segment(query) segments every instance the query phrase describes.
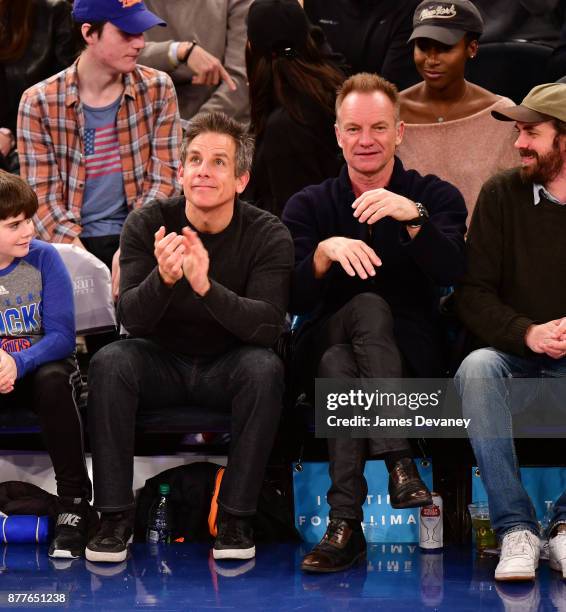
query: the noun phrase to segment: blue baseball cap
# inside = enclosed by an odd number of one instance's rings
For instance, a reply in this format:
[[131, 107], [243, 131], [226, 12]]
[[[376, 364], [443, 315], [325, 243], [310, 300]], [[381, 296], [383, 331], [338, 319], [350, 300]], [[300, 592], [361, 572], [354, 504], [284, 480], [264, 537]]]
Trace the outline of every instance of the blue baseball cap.
[[78, 22], [95, 22], [108, 21], [121, 30], [129, 34], [139, 34], [157, 25], [166, 26], [167, 24], [155, 14], [148, 10], [142, 0], [75, 0], [72, 13], [74, 20]]

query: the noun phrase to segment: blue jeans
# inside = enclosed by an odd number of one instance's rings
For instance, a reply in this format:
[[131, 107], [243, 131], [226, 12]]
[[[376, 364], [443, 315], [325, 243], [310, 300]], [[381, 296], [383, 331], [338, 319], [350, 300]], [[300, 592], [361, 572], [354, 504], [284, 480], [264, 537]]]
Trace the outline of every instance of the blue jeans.
[[[539, 529], [535, 511], [528, 495], [522, 484], [512, 434], [512, 415], [525, 407], [537, 391], [534, 385], [526, 386], [520, 401], [510, 401], [506, 379], [510, 377], [531, 378], [557, 378], [566, 376], [566, 358], [555, 360], [543, 354], [525, 358], [498, 351], [491, 347], [474, 351], [463, 361], [455, 376], [455, 384], [461, 398], [464, 417], [471, 419], [469, 430], [470, 439], [488, 496], [492, 527], [500, 538], [509, 531], [527, 529], [538, 535]], [[566, 491], [556, 501], [551, 527], [558, 523], [566, 523]]]

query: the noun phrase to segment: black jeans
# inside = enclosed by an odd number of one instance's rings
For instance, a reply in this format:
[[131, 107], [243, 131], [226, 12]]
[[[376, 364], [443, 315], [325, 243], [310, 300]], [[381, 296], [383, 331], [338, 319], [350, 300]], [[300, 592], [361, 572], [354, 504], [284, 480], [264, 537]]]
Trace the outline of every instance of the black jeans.
[[15, 388], [10, 394], [0, 395], [0, 407], [20, 408], [24, 405], [30, 405], [39, 418], [43, 440], [52, 462], [54, 469], [57, 486], [57, 492], [59, 496], [90, 499], [92, 489], [85, 462], [83, 428], [81, 416], [77, 404], [81, 387], [80, 374], [74, 358], [46, 363], [16, 382]]
[[132, 492], [133, 462], [136, 414], [140, 404], [175, 405], [197, 404], [217, 409], [222, 407], [231, 412], [231, 442], [226, 470], [219, 495], [219, 504], [230, 513], [245, 516], [254, 514], [266, 466], [280, 419], [284, 386], [283, 363], [272, 350], [245, 345], [213, 359], [189, 359], [171, 353], [150, 340], [138, 338], [118, 341], [101, 349], [91, 361], [89, 375], [88, 423], [93, 457], [95, 508], [104, 512], [127, 510], [135, 506]]
[[[373, 293], [363, 293], [357, 295], [338, 311], [315, 322], [298, 345], [298, 362], [304, 364], [304, 371], [322, 378], [400, 378], [403, 374], [402, 359], [393, 334], [393, 318], [388, 304], [379, 296]], [[330, 477], [332, 484], [327, 496], [331, 518], [363, 519], [362, 507], [368, 492], [363, 472], [367, 458], [391, 453], [406, 452], [407, 456], [412, 455], [408, 440], [372, 438], [340, 438], [328, 440]]]

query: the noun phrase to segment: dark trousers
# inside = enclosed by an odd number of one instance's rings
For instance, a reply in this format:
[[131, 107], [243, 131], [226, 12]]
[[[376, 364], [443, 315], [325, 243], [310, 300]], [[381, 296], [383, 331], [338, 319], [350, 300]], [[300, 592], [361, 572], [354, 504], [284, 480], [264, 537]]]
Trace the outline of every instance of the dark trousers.
[[[304, 369], [321, 378], [400, 378], [403, 374], [402, 359], [393, 334], [393, 318], [388, 304], [378, 294], [364, 293], [356, 296], [338, 311], [317, 321], [307, 332], [308, 336], [298, 345], [299, 362], [309, 360], [308, 356], [304, 356], [304, 351], [310, 351], [310, 367]], [[367, 495], [367, 484], [363, 474], [366, 458], [406, 451], [407, 456], [411, 454], [409, 443], [404, 439], [386, 439], [374, 437], [366, 439], [362, 438], [341, 438], [328, 440], [330, 477], [332, 484], [327, 496], [331, 518], [363, 519], [362, 506]]]
[[197, 404], [215, 409], [223, 408], [231, 412], [231, 442], [226, 470], [219, 495], [219, 504], [230, 513], [245, 516], [254, 514], [266, 466], [280, 419], [284, 386], [283, 364], [272, 350], [245, 345], [213, 359], [189, 359], [175, 355], [147, 339], [136, 338], [118, 341], [101, 349], [90, 362], [88, 419], [93, 461], [95, 504], [98, 511], [111, 512], [133, 508], [132, 481], [136, 413], [140, 404], [181, 405]]
[[81, 386], [80, 375], [74, 358], [63, 360], [46, 363], [16, 382], [15, 388], [10, 394], [0, 395], [0, 408], [9, 407], [16, 410], [24, 405], [29, 405], [38, 415], [44, 442], [53, 464], [57, 486], [57, 492], [59, 496], [91, 499], [91, 485], [85, 462], [83, 428], [81, 416], [77, 404]]

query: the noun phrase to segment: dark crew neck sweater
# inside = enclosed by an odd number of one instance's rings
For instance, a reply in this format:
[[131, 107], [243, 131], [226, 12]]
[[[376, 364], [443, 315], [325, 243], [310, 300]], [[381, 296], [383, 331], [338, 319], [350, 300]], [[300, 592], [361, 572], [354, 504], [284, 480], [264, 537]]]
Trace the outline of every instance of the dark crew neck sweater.
[[232, 222], [222, 231], [213, 235], [197, 232], [209, 254], [211, 288], [204, 297], [197, 296], [183, 276], [171, 289], [162, 282], [154, 255], [154, 234], [163, 224], [168, 232], [181, 233], [183, 227], [190, 226], [185, 215], [185, 198], [179, 197], [154, 202], [134, 211], [128, 216], [122, 232], [120, 261], [121, 273], [118, 313], [122, 323], [131, 335], [149, 338], [175, 353], [191, 357], [213, 357], [224, 353], [242, 343], [270, 347], [282, 332], [288, 300], [290, 276], [293, 264], [293, 247], [289, 232], [276, 217], [236, 199]]
[[524, 342], [525, 331], [532, 323], [543, 323], [564, 316], [566, 312], [566, 286], [564, 275], [566, 268], [566, 207], [551, 202], [543, 196], [538, 205], [534, 204], [532, 182], [523, 182], [517, 168], [499, 174], [487, 181], [480, 193], [469, 231], [467, 246], [468, 271], [456, 293], [457, 311], [463, 322], [483, 343], [502, 351], [524, 356], [532, 354]]

